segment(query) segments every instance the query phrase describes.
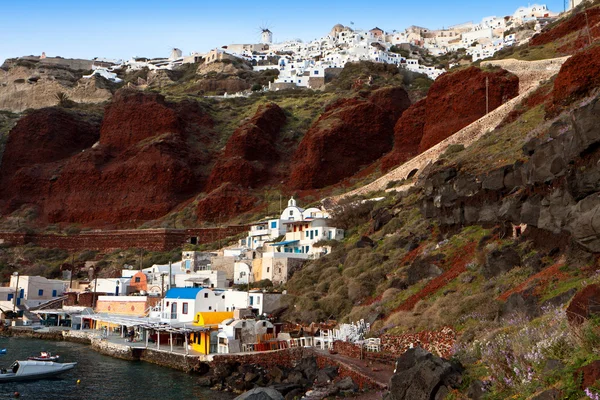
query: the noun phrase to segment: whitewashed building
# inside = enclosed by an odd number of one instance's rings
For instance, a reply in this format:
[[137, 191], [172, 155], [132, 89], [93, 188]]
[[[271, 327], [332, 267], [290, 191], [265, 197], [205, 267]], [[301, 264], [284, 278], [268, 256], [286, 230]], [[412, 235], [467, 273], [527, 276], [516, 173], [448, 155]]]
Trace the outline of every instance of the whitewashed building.
[[28, 307], [34, 307], [61, 296], [68, 290], [69, 281], [50, 279], [39, 276], [21, 276], [11, 275], [10, 284], [9, 286], [13, 292], [7, 291], [6, 296], [8, 301], [14, 301], [14, 293], [17, 292], [17, 298], [16, 305], [25, 305]]

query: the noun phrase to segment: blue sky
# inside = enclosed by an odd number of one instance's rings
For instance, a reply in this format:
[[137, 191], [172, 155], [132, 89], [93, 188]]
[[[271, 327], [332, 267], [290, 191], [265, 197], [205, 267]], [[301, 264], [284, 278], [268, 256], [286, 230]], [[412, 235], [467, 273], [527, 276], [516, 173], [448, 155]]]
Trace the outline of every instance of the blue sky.
[[[62, 56], [68, 58], [86, 58], [101, 57], [126, 59], [132, 56], [167, 57], [171, 47], [179, 47], [186, 55], [193, 51], [205, 51], [230, 43], [250, 43], [259, 41], [259, 27], [266, 25], [272, 30], [276, 42], [297, 38], [307, 41], [325, 35], [337, 22], [348, 26], [352, 20], [354, 28], [369, 29], [377, 26], [385, 30], [401, 30], [413, 24], [434, 29], [470, 21], [478, 21], [483, 17], [494, 15], [511, 15], [518, 7], [528, 4], [521, 0], [488, 1], [474, 0], [457, 1], [439, 0], [420, 1], [390, 0], [369, 1], [345, 0], [260, 1], [150, 0], [102, 0], [98, 1], [80, 0], [6, 0], [0, 12], [0, 64], [7, 58], [33, 54], [38, 56], [44, 50], [48, 56]], [[558, 12], [563, 10], [563, 0], [553, 0], [541, 3]]]

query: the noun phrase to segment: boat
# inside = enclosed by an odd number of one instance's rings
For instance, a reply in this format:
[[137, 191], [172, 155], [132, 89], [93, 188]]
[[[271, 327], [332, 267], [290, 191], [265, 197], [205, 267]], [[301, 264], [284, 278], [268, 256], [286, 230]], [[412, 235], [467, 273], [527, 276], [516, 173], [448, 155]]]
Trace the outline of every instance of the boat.
[[53, 355], [49, 352], [41, 352], [39, 356], [36, 356], [28, 357], [28, 360], [41, 361], [58, 361], [58, 360], [60, 356], [58, 355]]
[[31, 380], [43, 379], [56, 376], [74, 368], [77, 363], [76, 362], [68, 363], [58, 363], [50, 361], [31, 361], [33, 360], [20, 361], [16, 360], [8, 369], [0, 368], [0, 382]]
[[7, 350], [6, 348], [2, 348], [1, 350], [0, 348], [0, 355], [3, 355], [7, 354]]

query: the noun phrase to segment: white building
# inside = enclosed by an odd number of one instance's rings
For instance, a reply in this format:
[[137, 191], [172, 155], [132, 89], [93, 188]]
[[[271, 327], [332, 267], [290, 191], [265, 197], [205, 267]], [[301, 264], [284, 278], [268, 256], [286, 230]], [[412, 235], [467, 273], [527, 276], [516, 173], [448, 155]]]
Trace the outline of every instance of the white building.
[[[11, 275], [10, 285], [9, 286], [13, 291], [13, 293], [7, 292], [7, 301], [14, 301], [14, 292], [17, 292], [17, 305], [25, 305], [28, 307], [34, 307], [61, 296], [68, 290], [69, 282], [60, 280], [49, 279], [39, 276], [21, 276]], [[18, 279], [18, 288], [17, 286]]]
[[178, 274], [174, 275], [175, 287], [180, 288], [195, 288], [199, 287], [206, 288], [226, 288], [229, 286], [229, 282], [226, 278], [226, 274], [224, 271], [203, 270], [192, 273]]
[[118, 296], [127, 296], [128, 294], [129, 283], [131, 282], [131, 278], [119, 277], [121, 278], [97, 278], [91, 281], [88, 286], [88, 290], [92, 292], [101, 293], [105, 293], [109, 295]]
[[192, 322], [197, 312], [210, 312], [233, 311], [237, 309], [253, 308], [259, 315], [272, 312], [280, 307], [281, 293], [265, 293], [258, 291], [239, 291], [218, 289], [198, 288], [174, 288], [169, 290], [161, 301], [160, 310], [160, 316], [161, 322], [173, 324], [174, 323]]
[[228, 319], [219, 324], [218, 343], [218, 353], [238, 353], [242, 351], [242, 345], [257, 343], [257, 340], [265, 340], [267, 335], [274, 335], [275, 331], [275, 327], [271, 322], [264, 320], [242, 319]]

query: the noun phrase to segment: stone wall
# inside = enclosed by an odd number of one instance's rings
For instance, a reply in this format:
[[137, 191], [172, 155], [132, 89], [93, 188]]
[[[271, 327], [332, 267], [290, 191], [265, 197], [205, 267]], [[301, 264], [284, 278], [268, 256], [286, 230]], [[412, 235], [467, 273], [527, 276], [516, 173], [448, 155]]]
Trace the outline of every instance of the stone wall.
[[213, 357], [212, 366], [215, 367], [220, 364], [229, 364], [233, 363], [248, 364], [265, 368], [279, 367], [288, 368], [292, 368], [306, 355], [309, 350], [299, 347], [289, 349], [274, 351], [270, 351], [248, 354], [220, 355], [216, 355]]
[[190, 242], [190, 238], [197, 238], [197, 244], [208, 243], [244, 232], [248, 230], [248, 226], [228, 226], [230, 227], [179, 230], [169, 229], [125, 230], [83, 232], [79, 234], [71, 235], [37, 234], [26, 234], [10, 232], [0, 232], [0, 243], [8, 243], [15, 245], [33, 244], [40, 247], [49, 248], [58, 248], [73, 251], [91, 250], [104, 251], [113, 251], [118, 249], [141, 248], [152, 251], [167, 251], [181, 246]]
[[140, 349], [139, 356], [139, 360], [167, 367], [188, 373], [193, 372], [206, 373], [209, 369], [209, 365], [201, 360], [199, 357], [193, 356], [187, 356], [183, 354], [165, 352], [163, 351], [159, 351], [148, 348], [149, 349]]
[[387, 385], [381, 383], [353, 368], [352, 366], [320, 354], [317, 354], [316, 357], [319, 368], [330, 366], [338, 367], [339, 378], [350, 377], [356, 385], [357, 384], [360, 390], [374, 389], [375, 390], [386, 389]]

